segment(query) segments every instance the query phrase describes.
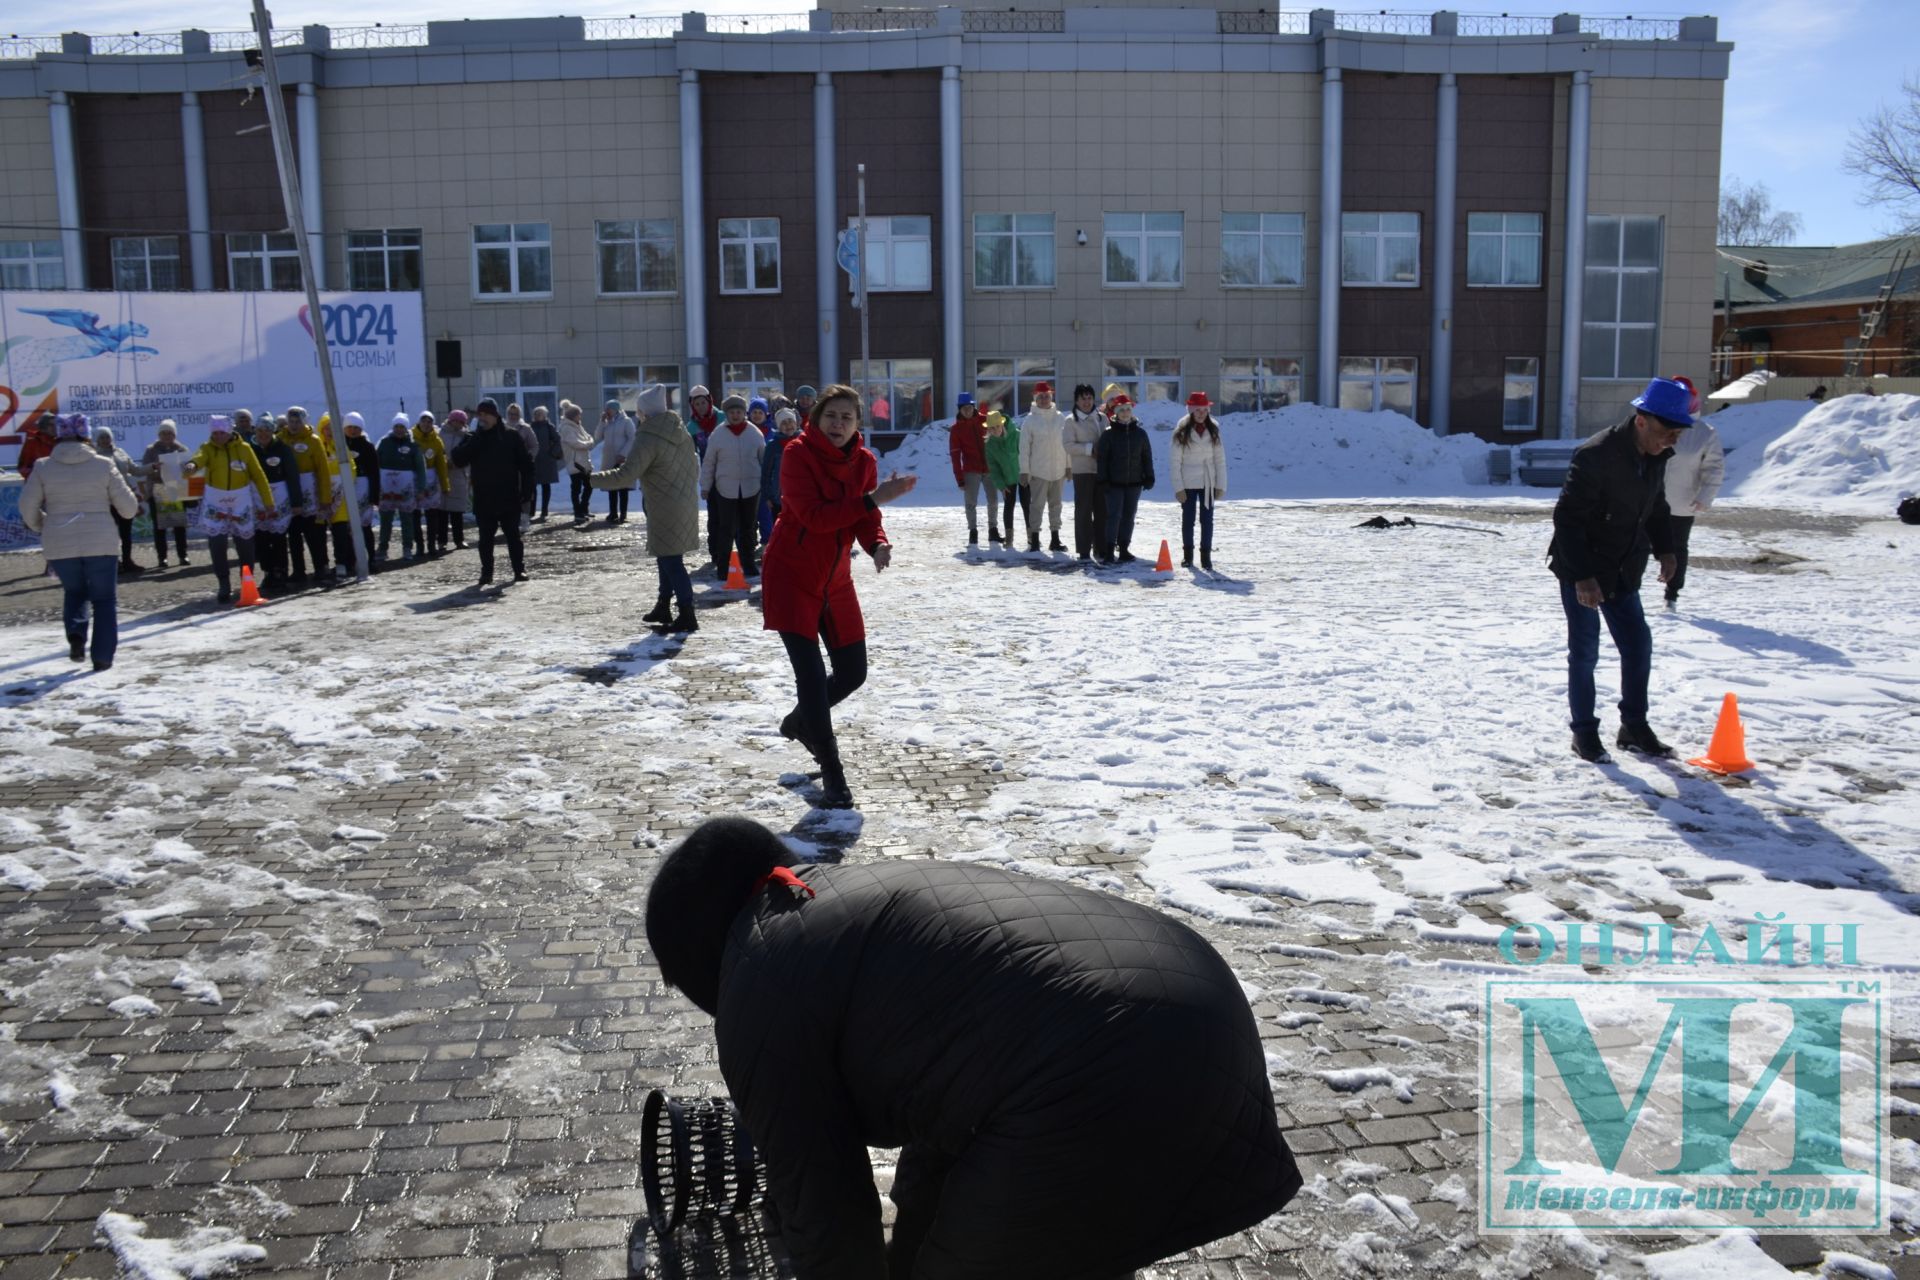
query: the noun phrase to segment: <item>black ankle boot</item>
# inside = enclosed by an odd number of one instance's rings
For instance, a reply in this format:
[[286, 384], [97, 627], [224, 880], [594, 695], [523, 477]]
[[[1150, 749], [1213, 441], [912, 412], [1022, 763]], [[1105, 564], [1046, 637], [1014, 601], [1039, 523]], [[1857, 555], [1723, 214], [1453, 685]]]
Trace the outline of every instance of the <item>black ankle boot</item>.
[[1201, 566], [1204, 570], [1212, 571], [1211, 551], [1203, 549], [1200, 554]]
[[855, 808], [855, 803], [849, 788], [842, 763], [836, 753], [821, 760], [822, 772], [820, 787], [820, 797], [816, 802], [816, 807], [823, 809], [848, 810]]
[[807, 735], [799, 713], [796, 709], [784, 717], [779, 726], [779, 731], [783, 737], [799, 744], [818, 762], [821, 753], [811, 738]]
[[1183, 546], [1182, 561], [1181, 560], [1182, 567], [1193, 568], [1193, 548], [1189, 545]]
[[68, 633], [70, 659], [75, 662], [84, 661], [86, 654], [87, 633], [83, 631]]
[[665, 624], [671, 621], [671, 596], [662, 594], [658, 599], [653, 610], [642, 616], [642, 622]]
[[683, 611], [676, 611], [672, 619], [655, 627], [658, 633], [664, 635], [681, 635], [695, 632], [699, 629], [697, 619], [693, 610], [689, 608]]

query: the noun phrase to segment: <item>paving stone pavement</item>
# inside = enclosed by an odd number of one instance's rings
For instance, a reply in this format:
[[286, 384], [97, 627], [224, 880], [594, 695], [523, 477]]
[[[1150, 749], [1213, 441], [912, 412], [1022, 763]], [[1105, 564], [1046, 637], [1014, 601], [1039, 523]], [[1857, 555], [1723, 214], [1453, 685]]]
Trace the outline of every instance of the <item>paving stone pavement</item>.
[[[100, 724], [68, 723], [55, 746], [98, 756], [98, 771], [85, 778], [0, 780], [0, 808], [55, 816], [78, 803], [110, 816], [115, 797], [190, 796], [149, 833], [298, 884], [305, 899], [170, 913], [159, 889], [57, 879], [33, 893], [0, 888], [0, 1053], [51, 1055], [82, 1098], [78, 1111], [51, 1106], [47, 1094], [0, 1093], [0, 1273], [8, 1280], [114, 1275], [94, 1224], [109, 1209], [142, 1219], [151, 1237], [176, 1237], [210, 1221], [237, 1228], [267, 1251], [256, 1270], [284, 1277], [598, 1280], [626, 1275], [625, 1234], [644, 1207], [638, 1181], [640, 1113], [648, 1090], [703, 1094], [721, 1089], [707, 1018], [664, 987], [645, 947], [639, 904], [659, 854], [701, 819], [795, 769], [794, 750], [771, 737], [745, 741], [716, 711], [754, 696], [725, 656], [728, 631], [758, 626], [758, 615], [739, 603], [703, 611], [700, 639], [671, 659], [689, 705], [683, 733], [659, 748], [701, 776], [701, 807], [690, 806], [685, 781], [636, 771], [590, 729], [534, 720], [511, 742], [457, 730], [416, 732], [433, 777], [359, 784], [352, 749], [261, 739], [262, 764], [302, 760], [298, 792], [252, 789], [246, 818], [222, 812], [243, 781], [189, 740], [147, 744]], [[1412, 1211], [1379, 1273], [1466, 1276], [1498, 1263], [1504, 1275], [1558, 1280], [1592, 1270], [1539, 1244], [1477, 1239], [1444, 1184], [1455, 1174], [1470, 1190], [1478, 1120], [1471, 1042], [1362, 999], [1345, 1008], [1287, 998], [1288, 973], [1313, 963], [1321, 989], [1363, 995], [1364, 970], [1337, 963], [1386, 947], [1363, 931], [1287, 933], [1194, 921], [1265, 994], [1253, 1005], [1263, 1038], [1331, 1068], [1404, 1063], [1412, 1045], [1458, 1069], [1405, 1102], [1316, 1091], [1281, 1095], [1281, 1122], [1310, 1182], [1325, 1180], [1277, 1221], [1156, 1267], [1172, 1280], [1347, 1276], [1356, 1264], [1324, 1248], [1325, 1216], [1356, 1189], [1405, 1198]], [[934, 747], [852, 740], [848, 755], [888, 764], [862, 773], [860, 818], [800, 817], [793, 832], [844, 858], [931, 856], [1013, 773]], [[635, 528], [573, 534], [551, 527], [531, 539], [537, 577], [594, 573], [599, 550], [632, 555]], [[1118, 891], [1150, 900], [1135, 863], [1094, 846], [1047, 844], [1042, 815], [1016, 813], [1007, 820], [1063, 867], [1102, 867]], [[568, 778], [568, 822], [500, 800], [502, 772], [534, 756]], [[72, 957], [117, 967], [160, 1011], [129, 1019], [98, 1003]], [[472, 570], [471, 553], [406, 569], [423, 611], [450, 607]], [[194, 616], [213, 606], [190, 590], [153, 584], [126, 605], [130, 614]], [[1820, 1250], [1804, 1238], [1767, 1238], [1761, 1247], [1795, 1268], [1818, 1264]], [[17, 574], [0, 621], [36, 615], [47, 603]], [[628, 673], [612, 660], [573, 674], [612, 689]], [[1427, 944], [1418, 958], [1480, 960], [1480, 951]], [[1897, 1277], [1920, 1277], [1920, 1261], [1886, 1256]], [[0, 857], [30, 843], [0, 827]], [[1331, 826], [1345, 801], [1321, 787]]]

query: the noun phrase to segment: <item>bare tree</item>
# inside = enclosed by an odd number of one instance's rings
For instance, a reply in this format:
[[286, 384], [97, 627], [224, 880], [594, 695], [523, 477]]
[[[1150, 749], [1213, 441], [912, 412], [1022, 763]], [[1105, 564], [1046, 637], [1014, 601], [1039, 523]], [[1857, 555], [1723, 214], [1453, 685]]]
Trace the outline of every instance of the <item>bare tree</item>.
[[1867, 182], [1860, 202], [1890, 208], [1902, 233], [1920, 232], [1920, 77], [1905, 81], [1900, 102], [1883, 107], [1854, 127], [1843, 160], [1843, 168]]
[[1789, 244], [1800, 234], [1803, 222], [1797, 213], [1773, 210], [1770, 192], [1764, 183], [1746, 184], [1733, 174], [1723, 178], [1720, 196], [1718, 227], [1718, 243], [1725, 245], [1757, 246]]

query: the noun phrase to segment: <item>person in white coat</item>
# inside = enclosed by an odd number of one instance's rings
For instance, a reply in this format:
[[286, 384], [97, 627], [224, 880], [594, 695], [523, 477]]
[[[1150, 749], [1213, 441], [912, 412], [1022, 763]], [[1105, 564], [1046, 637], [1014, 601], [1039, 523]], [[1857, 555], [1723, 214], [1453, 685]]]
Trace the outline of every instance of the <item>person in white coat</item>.
[[1039, 533], [1044, 509], [1050, 529], [1050, 551], [1066, 551], [1059, 535], [1065, 482], [1071, 463], [1065, 440], [1067, 417], [1055, 406], [1052, 385], [1043, 381], [1035, 386], [1032, 407], [1022, 424], [1019, 448], [1019, 466], [1022, 484], [1030, 490], [1027, 517], [1030, 551], [1040, 551]]
[[762, 458], [766, 445], [764, 434], [747, 419], [748, 405], [743, 396], [729, 395], [723, 405], [727, 418], [712, 432], [701, 464], [700, 485], [708, 500], [709, 540], [716, 576], [724, 580], [728, 575], [727, 555], [730, 546], [738, 551], [743, 572], [748, 577], [759, 576], [756, 562], [758, 538], [757, 512]]
[[570, 401], [562, 401], [559, 421], [556, 426], [563, 452], [562, 467], [569, 481], [571, 505], [574, 523], [578, 526], [589, 521], [592, 490], [589, 479], [593, 469], [592, 454], [595, 443], [592, 432], [584, 425], [582, 407]]
[[1175, 429], [1171, 446], [1171, 476], [1176, 498], [1182, 509], [1183, 567], [1193, 567], [1195, 523], [1199, 522], [1201, 567], [1211, 571], [1215, 500], [1225, 496], [1227, 481], [1225, 453], [1217, 424], [1211, 417], [1210, 401], [1204, 392], [1194, 391], [1187, 399], [1188, 412]]
[[[607, 400], [595, 434], [596, 442], [600, 450], [599, 471], [613, 471], [622, 467], [635, 446], [637, 426], [633, 418], [627, 415], [616, 400]], [[606, 521], [608, 525], [623, 523], [627, 520], [632, 489], [631, 484], [625, 488], [608, 490], [609, 512]]]
[[1674, 544], [1675, 568], [1665, 584], [1665, 603], [1668, 608], [1676, 607], [1678, 595], [1685, 583], [1690, 535], [1697, 516], [1711, 509], [1725, 477], [1724, 448], [1716, 430], [1705, 418], [1695, 417], [1693, 429], [1681, 432], [1665, 467], [1665, 485]]

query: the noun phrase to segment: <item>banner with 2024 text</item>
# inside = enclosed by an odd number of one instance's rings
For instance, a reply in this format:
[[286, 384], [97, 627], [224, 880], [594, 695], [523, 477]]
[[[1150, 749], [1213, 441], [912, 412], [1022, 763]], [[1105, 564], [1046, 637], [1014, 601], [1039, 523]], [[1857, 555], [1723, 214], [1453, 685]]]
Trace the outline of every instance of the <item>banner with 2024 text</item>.
[[[283, 292], [169, 293], [162, 292], [0, 291], [0, 442], [16, 445], [27, 424], [45, 412], [85, 414], [92, 425], [113, 428], [117, 444], [136, 458], [154, 439], [161, 420], [174, 419], [189, 447], [204, 439], [208, 416], [241, 408], [278, 413], [300, 403], [316, 421], [326, 405], [305, 294]], [[376, 436], [399, 410], [414, 415], [427, 407], [426, 353], [421, 295], [411, 292], [336, 292], [321, 294], [321, 315], [342, 411], [361, 411]]]

